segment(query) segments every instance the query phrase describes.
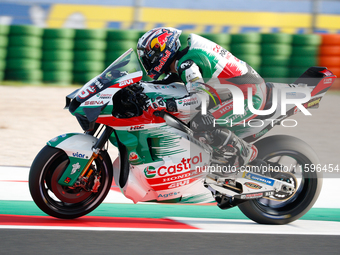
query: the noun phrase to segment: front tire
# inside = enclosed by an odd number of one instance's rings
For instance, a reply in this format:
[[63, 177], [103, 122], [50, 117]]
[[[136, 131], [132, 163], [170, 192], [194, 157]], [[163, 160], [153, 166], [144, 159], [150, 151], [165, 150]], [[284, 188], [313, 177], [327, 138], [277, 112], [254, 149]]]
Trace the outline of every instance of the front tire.
[[[64, 219], [73, 219], [88, 214], [100, 205], [107, 195], [111, 187], [113, 172], [111, 160], [106, 151], [101, 151], [98, 157], [92, 164], [100, 173], [100, 180], [101, 184], [98, 189], [98, 192], [94, 193], [90, 191], [86, 191], [81, 188], [72, 189], [65, 186], [61, 186], [57, 182], [59, 178], [68, 165], [69, 161], [68, 157], [64, 151], [57, 148], [51, 147], [46, 145], [38, 154], [32, 164], [29, 175], [29, 187], [32, 198], [39, 208], [46, 213], [51, 216]], [[53, 191], [58, 192], [58, 194], [54, 194]]]
[[[284, 169], [288, 170], [294, 163], [289, 164], [289, 162], [296, 162], [294, 173], [300, 182], [294, 195], [286, 200], [280, 201], [275, 201], [265, 198], [256, 199], [245, 202], [239, 205], [240, 210], [249, 218], [258, 223], [263, 224], [286, 224], [296, 220], [303, 216], [313, 206], [317, 199], [321, 190], [322, 182], [321, 173], [314, 171], [305, 167], [305, 164], [316, 166], [319, 162], [318, 158], [310, 146], [300, 139], [291, 136], [283, 135], [278, 135], [265, 138], [254, 144], [258, 149], [258, 159], [262, 159], [271, 165], [282, 166], [286, 165]], [[295, 172], [298, 167], [301, 173]]]

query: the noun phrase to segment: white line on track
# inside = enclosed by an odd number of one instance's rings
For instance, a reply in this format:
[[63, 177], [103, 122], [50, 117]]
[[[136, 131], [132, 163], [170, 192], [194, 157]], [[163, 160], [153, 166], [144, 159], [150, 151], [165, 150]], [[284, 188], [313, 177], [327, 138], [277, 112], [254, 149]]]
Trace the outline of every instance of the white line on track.
[[116, 228], [94, 227], [67, 227], [45, 226], [20, 226], [0, 225], [0, 229], [21, 229], [44, 230], [63, 230], [98, 231], [114, 231], [147, 232], [175, 232], [198, 233], [233, 233], [256, 234], [273, 234], [296, 235], [340, 235], [340, 222], [315, 221], [303, 220], [299, 220], [287, 225], [261, 225], [248, 220], [231, 220], [213, 219], [191, 218], [176, 218], [169, 218], [198, 228], [200, 229], [176, 229], [154, 228]]

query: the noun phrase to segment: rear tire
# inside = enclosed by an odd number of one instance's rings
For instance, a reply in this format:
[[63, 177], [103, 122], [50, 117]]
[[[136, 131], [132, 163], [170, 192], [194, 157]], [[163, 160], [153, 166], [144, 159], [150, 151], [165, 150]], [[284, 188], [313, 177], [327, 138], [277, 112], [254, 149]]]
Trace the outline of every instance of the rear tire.
[[[285, 201], [273, 201], [266, 198], [255, 199], [246, 202], [239, 205], [240, 210], [249, 218], [258, 223], [263, 224], [286, 224], [296, 220], [303, 216], [313, 206], [317, 199], [321, 190], [322, 184], [321, 173], [308, 171], [306, 168], [301, 168], [301, 180], [294, 195]], [[297, 165], [313, 164], [317, 165], [319, 161], [315, 153], [309, 145], [297, 138], [284, 135], [278, 135], [265, 138], [254, 144], [258, 149], [258, 159], [261, 159], [267, 162], [277, 158], [281, 159], [286, 156], [288, 161], [291, 159], [295, 161]]]
[[[65, 152], [59, 149], [49, 146], [45, 146], [39, 153], [32, 164], [29, 175], [29, 187], [32, 198], [39, 208], [46, 213], [51, 216], [64, 219], [73, 219], [88, 214], [100, 205], [107, 195], [110, 189], [113, 175], [112, 162], [106, 151], [101, 151], [97, 159], [94, 160], [93, 164], [100, 173], [101, 177], [100, 180], [101, 184], [98, 189], [98, 192], [94, 193], [80, 189], [82, 188], [71, 189], [66, 186], [62, 186], [57, 183], [58, 177], [61, 175], [68, 164], [69, 160]], [[59, 192], [58, 197], [65, 195], [65, 201], [59, 200], [52, 190]]]

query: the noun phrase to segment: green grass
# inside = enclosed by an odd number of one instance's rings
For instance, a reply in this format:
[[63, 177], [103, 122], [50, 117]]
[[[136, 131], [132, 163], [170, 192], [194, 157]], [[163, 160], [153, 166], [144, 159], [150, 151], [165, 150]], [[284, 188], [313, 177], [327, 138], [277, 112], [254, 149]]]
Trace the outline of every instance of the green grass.
[[78, 88], [84, 85], [85, 84], [75, 84], [57, 83], [51, 83], [35, 82], [31, 82], [13, 81], [0, 81], [0, 86], [14, 86], [18, 87], [29, 86], [34, 86], [53, 87], [78, 87]]

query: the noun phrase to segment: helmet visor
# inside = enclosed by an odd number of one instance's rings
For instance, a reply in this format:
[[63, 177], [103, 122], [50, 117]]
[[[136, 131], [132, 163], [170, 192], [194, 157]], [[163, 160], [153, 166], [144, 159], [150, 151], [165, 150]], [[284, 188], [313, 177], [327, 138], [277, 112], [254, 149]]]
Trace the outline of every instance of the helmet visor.
[[149, 72], [158, 60], [160, 55], [159, 52], [156, 52], [152, 50], [148, 52], [147, 51], [146, 49], [138, 49], [138, 55], [140, 60], [147, 72]]

